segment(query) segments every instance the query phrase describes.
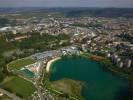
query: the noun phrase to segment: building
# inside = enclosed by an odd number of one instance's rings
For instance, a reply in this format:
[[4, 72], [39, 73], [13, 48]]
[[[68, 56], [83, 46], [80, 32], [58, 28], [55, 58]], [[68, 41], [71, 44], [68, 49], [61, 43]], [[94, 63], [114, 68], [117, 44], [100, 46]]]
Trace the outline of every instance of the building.
[[117, 65], [119, 68], [123, 68], [124, 64], [122, 61], [117, 64]]
[[125, 67], [130, 68], [132, 63], [132, 60], [130, 59], [126, 59], [124, 65]]

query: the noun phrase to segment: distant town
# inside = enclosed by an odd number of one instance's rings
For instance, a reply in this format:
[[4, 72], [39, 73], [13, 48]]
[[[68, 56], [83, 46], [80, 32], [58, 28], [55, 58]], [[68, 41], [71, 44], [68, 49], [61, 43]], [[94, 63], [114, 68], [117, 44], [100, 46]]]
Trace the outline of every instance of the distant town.
[[[7, 13], [1, 12], [0, 17], [0, 98], [8, 98], [10, 100], [19, 100], [23, 99], [30, 100], [82, 100], [82, 97], [71, 95], [66, 94], [59, 90], [51, 87], [49, 80], [49, 65], [48, 63], [52, 60], [62, 59], [68, 56], [86, 56], [90, 58], [96, 57], [97, 59], [101, 57], [105, 60], [104, 64], [108, 63], [107, 64], [108, 68], [106, 69], [111, 69], [115, 73], [119, 74], [120, 76], [125, 77], [132, 83], [133, 79], [132, 74], [133, 76], [133, 18], [129, 17], [119, 16], [120, 17], [92, 16], [69, 17], [63, 16], [63, 13], [55, 11], [55, 12], [50, 11], [42, 13], [43, 12], [34, 12], [34, 11], [30, 13], [21, 11], [17, 11], [15, 12], [11, 12]], [[23, 84], [24, 86], [20, 87], [20, 89], [17, 85]], [[23, 89], [25, 85], [29, 90]], [[16, 85], [16, 89], [12, 88]], [[110, 60], [107, 63], [106, 60]], [[14, 80], [17, 83], [13, 83]]]

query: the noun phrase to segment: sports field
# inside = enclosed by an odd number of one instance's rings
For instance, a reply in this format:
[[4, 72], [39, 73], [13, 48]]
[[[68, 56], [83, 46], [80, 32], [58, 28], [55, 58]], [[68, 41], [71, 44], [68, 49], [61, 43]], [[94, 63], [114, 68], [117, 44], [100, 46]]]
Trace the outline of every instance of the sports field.
[[13, 61], [7, 65], [9, 70], [19, 69], [26, 66], [27, 65], [35, 63], [35, 60], [31, 59], [33, 58], [28, 57], [26, 58], [24, 58]]

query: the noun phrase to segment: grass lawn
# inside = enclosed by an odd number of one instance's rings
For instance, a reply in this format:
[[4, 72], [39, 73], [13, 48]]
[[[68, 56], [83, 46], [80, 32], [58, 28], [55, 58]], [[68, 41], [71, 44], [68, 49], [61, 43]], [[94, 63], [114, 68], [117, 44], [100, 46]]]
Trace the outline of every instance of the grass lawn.
[[14, 93], [19, 96], [23, 98], [26, 98], [32, 94], [35, 90], [35, 89], [34, 85], [30, 82], [26, 80], [25, 80], [22, 78], [16, 76], [13, 76], [5, 78], [3, 82], [1, 84], [0, 82], [0, 87], [10, 92]]
[[8, 69], [12, 70], [13, 69], [20, 69], [21, 67], [25, 67], [25, 66], [30, 64], [35, 63], [35, 60], [31, 59], [33, 58], [27, 57], [29, 58], [24, 58], [13, 61], [12, 62], [8, 64]]

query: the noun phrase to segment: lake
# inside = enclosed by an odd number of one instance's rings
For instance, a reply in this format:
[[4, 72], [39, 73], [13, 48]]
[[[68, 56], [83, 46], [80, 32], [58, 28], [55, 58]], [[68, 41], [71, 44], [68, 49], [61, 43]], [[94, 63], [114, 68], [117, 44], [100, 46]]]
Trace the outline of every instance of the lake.
[[79, 57], [77, 58], [72, 58], [62, 59], [55, 62], [51, 65], [51, 70], [50, 81], [54, 81], [59, 80], [65, 78], [67, 78], [80, 81], [85, 83], [85, 85], [83, 88], [82, 92], [82, 96], [87, 100], [122, 100], [122, 99], [125, 94], [125, 92], [128, 86], [128, 84], [127, 80], [121, 78], [113, 74], [110, 71], [104, 70], [102, 65], [95, 61], [93, 61], [83, 57]]

